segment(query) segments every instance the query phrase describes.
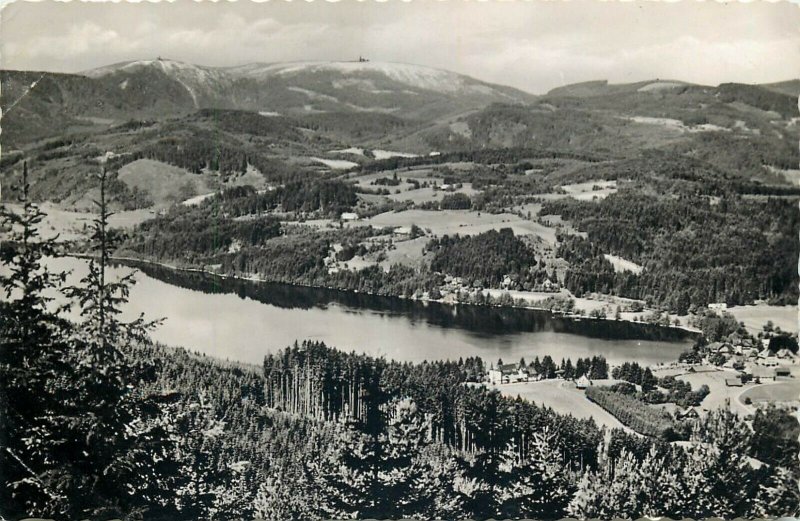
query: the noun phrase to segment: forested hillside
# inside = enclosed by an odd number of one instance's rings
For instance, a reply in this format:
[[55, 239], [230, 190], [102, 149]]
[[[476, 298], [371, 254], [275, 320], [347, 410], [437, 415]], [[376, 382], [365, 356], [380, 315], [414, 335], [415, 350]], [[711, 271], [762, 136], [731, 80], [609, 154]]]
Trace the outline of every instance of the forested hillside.
[[[800, 218], [797, 211], [797, 198], [752, 199], [728, 194], [716, 201], [689, 195], [666, 197], [631, 191], [615, 194], [599, 202], [584, 202], [568, 199], [546, 203], [541, 213], [559, 215], [575, 223], [578, 229], [587, 233], [587, 239], [576, 236], [562, 237], [558, 254], [571, 263], [565, 278], [566, 286], [577, 294], [596, 291], [643, 299], [685, 314], [690, 308], [717, 302], [744, 304], [760, 299], [778, 303], [796, 302], [798, 297], [796, 261], [800, 252], [796, 238], [800, 230]], [[641, 274], [615, 272], [602, 253], [619, 255], [644, 267]]]
[[[27, 178], [22, 182], [23, 212], [1, 212], [10, 234], [0, 253], [8, 271], [0, 280], [5, 291], [0, 326], [0, 447], [0, 515], [12, 519], [34, 516], [58, 519], [113, 518], [136, 520], [382, 518], [582, 518], [626, 516], [718, 517], [796, 515], [798, 502], [796, 432], [787, 413], [771, 407], [756, 416], [757, 432], [727, 410], [714, 411], [691, 427], [691, 441], [681, 446], [615, 431], [606, 434], [591, 421], [576, 419], [469, 383], [486, 369], [481, 359], [411, 364], [337, 351], [321, 343], [304, 341], [266, 357], [262, 368], [226, 362], [150, 343], [148, 332], [159, 325], [146, 316], [127, 323], [119, 318], [134, 279], [106, 280], [107, 257], [115, 239], [109, 232], [104, 173], [101, 178], [98, 214], [91, 227], [93, 259], [88, 274], [75, 286], [65, 287], [63, 274], [49, 272], [42, 258], [56, 253], [54, 241], [40, 237], [35, 226], [45, 215], [27, 199]], [[49, 304], [54, 290], [81, 314], [81, 322], [71, 322], [59, 317]]]

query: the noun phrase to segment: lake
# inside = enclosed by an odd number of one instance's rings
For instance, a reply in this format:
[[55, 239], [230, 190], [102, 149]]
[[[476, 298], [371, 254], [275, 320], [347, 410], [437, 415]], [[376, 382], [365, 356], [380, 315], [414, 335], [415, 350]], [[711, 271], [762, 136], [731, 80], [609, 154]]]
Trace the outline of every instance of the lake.
[[[487, 362], [528, 360], [550, 354], [555, 360], [603, 355], [613, 364], [629, 361], [651, 364], [674, 361], [691, 343], [690, 335], [676, 329], [661, 328], [645, 324], [589, 319], [575, 320], [543, 311], [461, 305], [456, 306], [280, 284], [262, 283], [217, 277], [208, 274], [178, 271], [151, 265], [137, 264], [138, 273], [122, 318], [131, 319], [143, 312], [149, 320], [166, 316], [166, 321], [153, 335], [155, 340], [217, 357], [259, 364], [265, 355], [303, 339], [321, 340], [330, 346], [403, 361], [419, 362], [425, 360], [480, 356]], [[87, 272], [87, 261], [75, 258], [57, 258], [48, 262], [52, 270], [72, 270], [71, 280], [76, 281]], [[118, 265], [109, 269], [110, 280], [130, 272], [131, 266]]]

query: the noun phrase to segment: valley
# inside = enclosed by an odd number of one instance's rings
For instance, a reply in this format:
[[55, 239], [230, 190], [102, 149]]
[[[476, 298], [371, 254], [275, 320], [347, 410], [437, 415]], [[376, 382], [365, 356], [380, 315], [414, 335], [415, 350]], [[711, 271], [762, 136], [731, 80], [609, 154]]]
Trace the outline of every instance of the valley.
[[[526, 516], [540, 507], [515, 503], [516, 487], [526, 479], [548, 493], [562, 486], [560, 503], [541, 507], [547, 519], [578, 511], [589, 482], [613, 458], [654, 466], [668, 457], [677, 487], [693, 481], [697, 462], [715, 461], [704, 482], [719, 483], [717, 467], [736, 462], [724, 477], [780, 491], [779, 511], [795, 497], [777, 482], [792, 474], [774, 442], [789, 443], [788, 408], [797, 405], [798, 201], [798, 84], [706, 86], [659, 80], [617, 85], [603, 82], [566, 86], [538, 96], [441, 70], [391, 62], [316, 62], [207, 67], [160, 59], [120, 63], [74, 75], [1, 71], [4, 108], [0, 176], [4, 214], [4, 281], [18, 279], [43, 295], [33, 307], [9, 290], [0, 307], [14, 316], [3, 336], [53, 343], [35, 360], [44, 374], [59, 374], [61, 394], [84, 393], [66, 404], [78, 412], [107, 406], [90, 401], [108, 391], [130, 406], [128, 429], [146, 424], [135, 443], [162, 444], [169, 461], [142, 450], [121, 483], [133, 483], [145, 467], [153, 494], [166, 494], [179, 482], [188, 505], [132, 494], [127, 504], [168, 516], [238, 511], [313, 518], [393, 514], [454, 517]], [[46, 378], [29, 383], [27, 360], [12, 360], [22, 367], [12, 389], [20, 401], [46, 397]], [[403, 498], [423, 476], [445, 476], [409, 506], [382, 499], [401, 489], [391, 476], [403, 475]], [[669, 511], [695, 516], [702, 495]], [[540, 451], [541, 474], [530, 474], [529, 451]], [[298, 492], [323, 504], [317, 511], [292, 499]], [[217, 488], [200, 494], [186, 472]], [[736, 442], [735, 456], [718, 457], [714, 451]], [[47, 327], [21, 329], [34, 313]], [[33, 265], [55, 277], [23, 277]], [[637, 464], [619, 473], [641, 483]], [[82, 433], [74, 445], [95, 456]], [[59, 397], [43, 405], [56, 412], [65, 406]], [[219, 469], [209, 470], [204, 454], [219, 460]], [[14, 449], [36, 461], [29, 446]], [[99, 380], [102, 392], [83, 386]], [[754, 512], [738, 504], [728, 512]]]
[[[117, 64], [76, 75], [47, 75], [4, 117], [4, 156], [0, 165], [0, 179], [8, 187], [24, 161], [30, 166], [32, 195], [61, 215], [63, 240], [80, 242], [81, 215], [98, 195], [92, 176], [101, 167], [111, 171], [110, 203], [117, 213], [110, 223], [125, 230], [118, 254], [259, 279], [451, 302], [546, 304], [579, 313], [691, 326], [692, 316], [710, 304], [786, 306], [797, 301], [797, 276], [790, 261], [799, 254], [792, 230], [799, 228], [794, 206], [800, 191], [782, 172], [798, 164], [796, 112], [789, 101], [794, 84], [763, 86], [727, 84], [714, 87], [659, 81], [617, 86], [601, 82], [561, 88], [539, 97], [435, 69], [375, 62], [256, 64], [232, 68], [211, 68], [160, 59]], [[436, 252], [436, 242], [469, 239], [487, 254], [499, 256], [489, 280], [472, 269], [436, 270], [446, 252]], [[508, 257], [491, 242], [496, 233], [510, 233], [530, 258], [524, 262]], [[16, 93], [33, 73], [2, 71], [3, 88]], [[167, 253], [154, 239], [166, 247], [169, 233], [181, 234], [187, 247]], [[104, 100], [92, 108], [65, 100], [90, 93]], [[240, 229], [238, 237], [209, 236], [199, 223], [219, 229]], [[275, 236], [253, 235], [256, 226], [273, 221], [280, 224]], [[268, 255], [291, 263], [287, 266], [262, 262]], [[49, 131], [35, 126], [36, 118], [48, 118]], [[147, 93], [158, 94], [158, 107], [147, 104]], [[751, 251], [749, 256], [734, 258], [732, 251]], [[303, 263], [289, 262], [302, 249]]]

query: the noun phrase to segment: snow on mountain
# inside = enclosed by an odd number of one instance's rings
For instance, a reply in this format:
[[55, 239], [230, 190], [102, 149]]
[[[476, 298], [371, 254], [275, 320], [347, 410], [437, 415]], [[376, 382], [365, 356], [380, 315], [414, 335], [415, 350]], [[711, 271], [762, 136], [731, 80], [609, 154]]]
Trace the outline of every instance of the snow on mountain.
[[[411, 64], [383, 62], [317, 62], [255, 63], [232, 67], [213, 67], [199, 66], [178, 61], [158, 58], [151, 60], [143, 60], [119, 63], [87, 71], [81, 74], [93, 78], [100, 78], [114, 74], [129, 74], [149, 70], [157, 70], [182, 83], [190, 92], [223, 83], [228, 84], [238, 79], [261, 81], [277, 78], [287, 83], [313, 75], [327, 80], [332, 88], [361, 90], [373, 94], [395, 94], [399, 92], [412, 96], [415, 90], [431, 91], [450, 95], [463, 94], [495, 98], [499, 101], [519, 101], [528, 95], [514, 89], [482, 82], [473, 78], [449, 71]], [[405, 90], [390, 88], [392, 83], [404, 86]]]
[[[233, 73], [245, 77], [264, 79], [277, 76], [285, 78], [302, 74], [333, 73], [343, 76], [370, 75], [379, 75], [412, 88], [448, 93], [455, 93], [461, 90], [475, 88], [483, 93], [491, 92], [489, 85], [459, 74], [444, 70], [410, 64], [382, 62], [288, 62], [290, 63], [252, 64], [227, 69]], [[367, 83], [363, 86], [376, 90], [374, 84]]]
[[197, 108], [222, 108], [301, 115], [329, 113], [352, 113], [401, 114], [409, 119], [427, 120], [484, 107], [494, 102], [524, 103], [532, 99], [531, 95], [512, 88], [483, 82], [454, 72], [410, 64], [375, 62], [320, 62], [256, 63], [232, 67], [208, 67], [160, 58], [119, 63], [84, 72], [83, 76], [138, 95], [145, 99], [157, 99], [163, 107], [170, 101], [183, 112], [190, 106]]
[[[230, 85], [231, 79], [225, 72], [218, 68], [199, 66], [173, 60], [157, 58], [152, 60], [142, 60], [119, 63], [83, 72], [84, 76], [96, 79], [119, 75], [129, 76], [144, 72], [157, 71], [178, 82], [184, 87], [191, 97], [196, 107], [201, 107], [205, 98], [216, 96], [221, 88]], [[120, 88], [126, 88], [128, 84], [125, 79], [125, 87]]]

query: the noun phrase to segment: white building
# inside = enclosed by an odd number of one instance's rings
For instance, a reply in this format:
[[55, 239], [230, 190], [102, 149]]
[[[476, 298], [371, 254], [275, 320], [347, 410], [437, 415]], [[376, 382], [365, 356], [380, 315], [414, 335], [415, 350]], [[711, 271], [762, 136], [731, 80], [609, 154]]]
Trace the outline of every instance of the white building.
[[509, 383], [526, 382], [534, 379], [536, 375], [534, 371], [518, 364], [504, 364], [488, 371], [488, 382], [494, 385]]

